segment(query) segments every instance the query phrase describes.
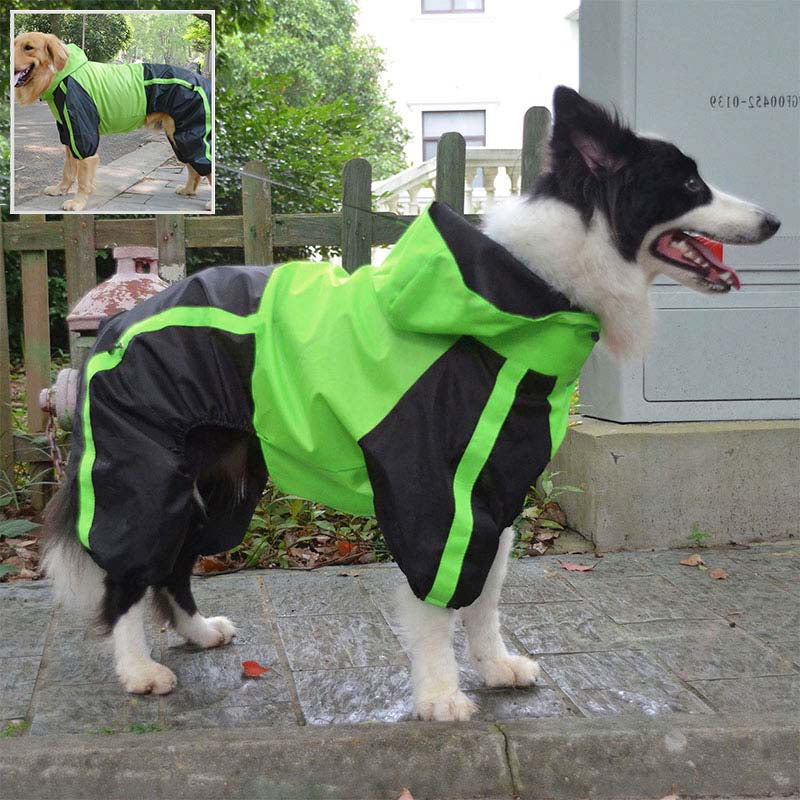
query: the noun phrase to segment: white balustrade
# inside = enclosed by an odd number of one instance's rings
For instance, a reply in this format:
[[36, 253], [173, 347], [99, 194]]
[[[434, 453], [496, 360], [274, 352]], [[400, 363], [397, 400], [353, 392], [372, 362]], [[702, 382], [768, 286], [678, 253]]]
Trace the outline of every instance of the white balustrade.
[[[465, 180], [465, 213], [482, 213], [495, 202], [500, 202], [520, 192], [520, 150], [477, 147], [466, 149]], [[436, 159], [432, 158], [383, 180], [373, 182], [372, 189], [376, 210], [401, 214], [416, 215], [433, 199], [435, 191]], [[482, 180], [477, 180], [480, 173]]]

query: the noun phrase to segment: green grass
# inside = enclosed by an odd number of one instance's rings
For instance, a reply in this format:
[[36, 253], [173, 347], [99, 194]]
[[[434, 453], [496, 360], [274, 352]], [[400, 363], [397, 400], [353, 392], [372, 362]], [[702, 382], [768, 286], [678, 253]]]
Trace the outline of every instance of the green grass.
[[24, 735], [30, 726], [30, 723], [24, 720], [12, 721], [7, 724], [0, 734], [0, 738], [9, 738], [18, 737]]
[[127, 732], [138, 734], [144, 734], [169, 730], [171, 726], [158, 723], [133, 723], [128, 726]]
[[702, 548], [708, 546], [708, 540], [713, 539], [713, 534], [705, 531], [700, 528], [699, 523], [694, 523], [691, 533], [687, 537], [693, 546]]

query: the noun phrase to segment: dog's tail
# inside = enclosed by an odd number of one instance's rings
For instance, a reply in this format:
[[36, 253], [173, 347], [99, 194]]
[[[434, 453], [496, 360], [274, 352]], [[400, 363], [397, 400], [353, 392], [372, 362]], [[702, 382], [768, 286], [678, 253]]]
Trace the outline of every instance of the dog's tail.
[[53, 580], [53, 591], [55, 599], [71, 611], [84, 616], [97, 617], [104, 594], [104, 581], [105, 573], [93, 560], [81, 544], [76, 534], [77, 516], [77, 484], [75, 476], [68, 476], [44, 510], [43, 546], [43, 566], [46, 576]]

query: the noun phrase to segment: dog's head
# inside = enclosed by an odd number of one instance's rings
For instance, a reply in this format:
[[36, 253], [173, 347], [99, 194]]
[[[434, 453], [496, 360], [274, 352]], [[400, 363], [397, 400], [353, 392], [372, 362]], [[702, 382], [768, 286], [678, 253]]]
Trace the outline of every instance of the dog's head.
[[14, 40], [14, 74], [13, 83], [17, 102], [27, 104], [37, 100], [49, 87], [55, 74], [66, 66], [69, 55], [64, 43], [56, 35], [37, 32], [20, 33]]
[[542, 179], [536, 191], [554, 196], [579, 209], [587, 225], [597, 211], [605, 215], [619, 253], [626, 260], [643, 268], [650, 279], [660, 272], [693, 289], [705, 292], [726, 292], [740, 285], [737, 274], [722, 262], [701, 237], [726, 243], [742, 244], [763, 242], [776, 232], [781, 223], [764, 209], [711, 188], [699, 175], [696, 162], [667, 141], [638, 136], [608, 112], [567, 87], [557, 87], [554, 97], [554, 119], [551, 143], [552, 168]]

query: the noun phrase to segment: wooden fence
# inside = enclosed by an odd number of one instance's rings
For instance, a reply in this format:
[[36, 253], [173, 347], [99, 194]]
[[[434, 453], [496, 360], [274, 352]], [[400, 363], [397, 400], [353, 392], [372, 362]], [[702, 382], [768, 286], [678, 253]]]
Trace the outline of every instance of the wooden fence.
[[[274, 247], [309, 246], [341, 247], [343, 265], [349, 272], [370, 262], [371, 248], [395, 243], [411, 217], [371, 212], [371, 165], [364, 158], [348, 161], [343, 172], [342, 209], [339, 213], [272, 215], [268, 170], [259, 161], [249, 162], [242, 170], [242, 216], [208, 216], [160, 215], [154, 218], [105, 219], [88, 214], [64, 215], [61, 220], [46, 221], [44, 215], [20, 215], [19, 220], [0, 225], [0, 252], [20, 251], [23, 308], [24, 356], [28, 436], [15, 435], [12, 425], [5, 270], [0, 270], [0, 470], [9, 473], [16, 461], [41, 462], [48, 458], [41, 439], [47, 420], [37, 401], [41, 390], [51, 385], [47, 271], [47, 250], [64, 250], [68, 305], [70, 309], [96, 282], [95, 250], [122, 246], [139, 245], [158, 246], [160, 268], [173, 277], [184, 273], [188, 248], [243, 248], [245, 265], [272, 264]], [[463, 213], [465, 182], [465, 143], [460, 134], [450, 133], [441, 137], [437, 152], [436, 198]], [[542, 145], [550, 125], [549, 111], [535, 106], [524, 115], [521, 166], [521, 191], [531, 187], [542, 166]]]

